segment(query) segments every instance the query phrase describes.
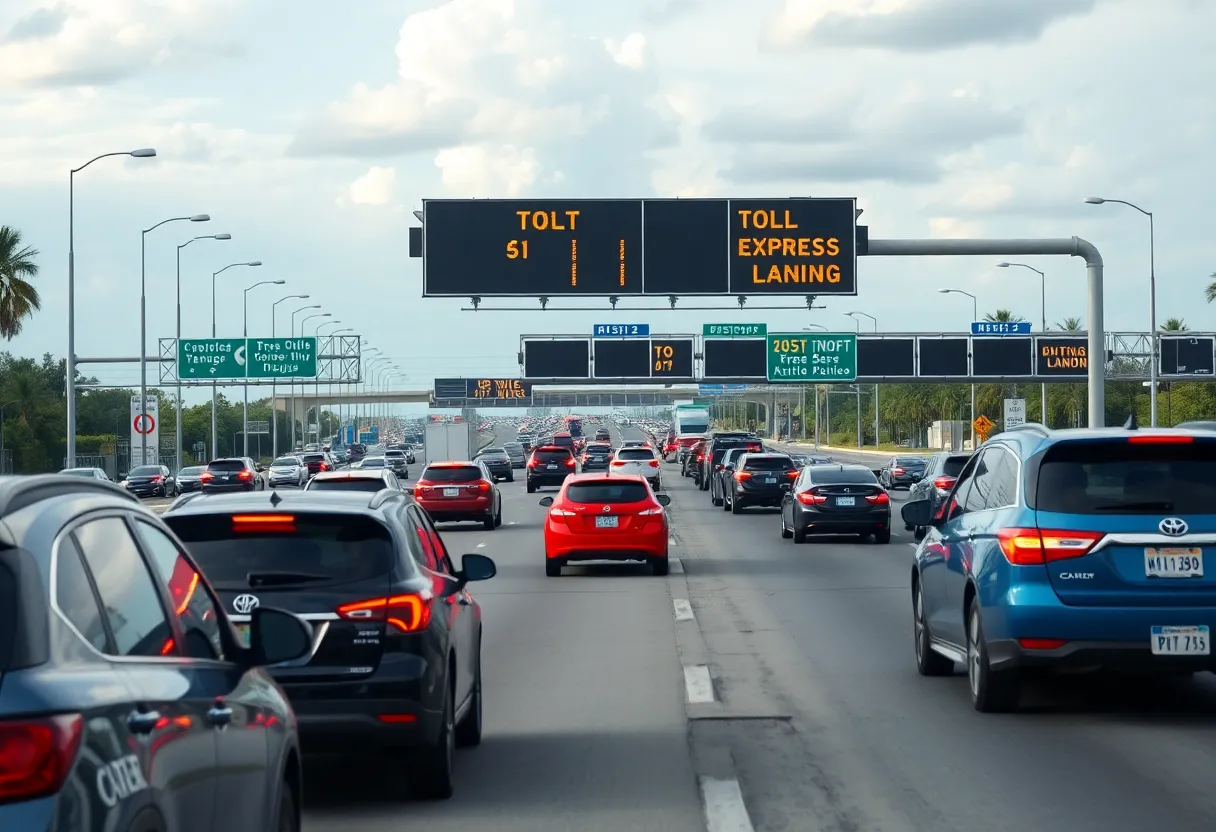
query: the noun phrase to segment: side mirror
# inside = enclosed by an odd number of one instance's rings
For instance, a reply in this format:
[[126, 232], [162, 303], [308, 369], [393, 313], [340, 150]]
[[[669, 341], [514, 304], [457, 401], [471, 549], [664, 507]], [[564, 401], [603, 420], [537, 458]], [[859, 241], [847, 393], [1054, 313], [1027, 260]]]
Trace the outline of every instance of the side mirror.
[[552, 506], [554, 503], [554, 498], [551, 496], [546, 496], [539, 501], [539, 505], [546, 507]]
[[275, 665], [294, 661], [306, 657], [312, 652], [313, 631], [312, 626], [291, 612], [269, 607], [258, 607], [253, 610], [250, 628], [250, 648], [252, 652], [252, 664], [259, 666]]
[[905, 523], [914, 527], [926, 527], [932, 524], [932, 500], [922, 499], [906, 502], [901, 509], [901, 516]]
[[493, 560], [485, 555], [475, 554], [467, 554], [462, 556], [461, 569], [455, 576], [462, 582], [472, 582], [488, 580], [496, 576], [496, 566]]
[[671, 501], [670, 497], [665, 494], [660, 494], [655, 496], [660, 505], [666, 507], [670, 505]]

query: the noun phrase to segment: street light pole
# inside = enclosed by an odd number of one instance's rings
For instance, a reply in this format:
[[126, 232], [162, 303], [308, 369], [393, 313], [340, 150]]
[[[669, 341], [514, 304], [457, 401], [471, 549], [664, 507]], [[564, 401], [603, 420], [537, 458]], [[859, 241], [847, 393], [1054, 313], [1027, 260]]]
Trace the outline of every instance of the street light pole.
[[[139, 414], [140, 421], [141, 451], [139, 465], [149, 464], [147, 443], [149, 431], [146, 424], [147, 416], [147, 365], [146, 342], [146, 240], [147, 234], [165, 224], [179, 221], [202, 222], [210, 221], [209, 214], [197, 214], [190, 216], [176, 217], [165, 219], [142, 231], [141, 236], [141, 284], [140, 307], [140, 376], [141, 380]], [[135, 467], [133, 463], [130, 467]]]
[[[178, 246], [176, 254], [176, 312], [175, 351], [180, 358], [181, 322], [181, 250], [197, 240], [208, 239], [226, 241], [231, 239], [231, 234], [227, 233], [214, 234], [195, 237]], [[182, 468], [183, 446], [182, 421], [183, 406], [182, 404], [183, 392], [180, 373], [180, 367], [175, 357], [176, 395], [176, 415], [175, 444], [176, 464], [178, 469]]]
[[100, 159], [116, 156], [129, 156], [135, 158], [156, 157], [156, 151], [151, 148], [142, 148], [137, 150], [101, 154], [91, 159], [82, 165], [69, 171], [69, 229], [68, 284], [67, 298], [68, 304], [68, 344], [65, 369], [66, 427], [66, 468], [76, 467], [76, 401], [75, 304], [74, 253], [74, 175]]
[[[318, 433], [317, 441], [320, 442], [321, 425], [320, 388], [319, 374], [314, 385], [316, 397]], [[317, 330], [317, 339], [318, 337], [317, 352], [319, 357], [321, 353], [320, 346], [320, 329], [326, 326], [333, 325], [338, 325], [342, 323], [341, 321], [330, 321], [318, 325]], [[329, 333], [326, 337], [331, 338], [339, 333], [352, 332], [351, 328], [345, 328]], [[331, 341], [331, 354], [333, 354]]]
[[[974, 452], [977, 448], [977, 436], [975, 428], [976, 412], [975, 398], [976, 390], [976, 385], [972, 381], [971, 388], [971, 421], [972, 451]], [[946, 294], [955, 293], [964, 295], [971, 298], [973, 302], [973, 321], [978, 321], [978, 301], [975, 295], [965, 291], [957, 289], [938, 289], [939, 293]]]
[[[271, 394], [272, 440], [272, 459], [278, 456], [278, 425], [276, 404], [277, 394], [277, 382], [272, 377]], [[309, 294], [299, 294], [284, 297], [272, 303], [272, 320], [271, 335], [272, 339], [276, 338], [276, 310], [278, 304], [291, 299], [309, 299]], [[286, 405], [284, 411], [286, 417]]]
[[[295, 439], [296, 435], [295, 428], [296, 407], [295, 390], [295, 381], [293, 377], [290, 384], [290, 391], [292, 420], [291, 425], [291, 449], [294, 453], [295, 447]], [[303, 307], [292, 314], [292, 322], [291, 337], [296, 338], [295, 321], [295, 316], [296, 312], [321, 308], [320, 304]], [[306, 316], [300, 323], [300, 335], [302, 336], [304, 323], [314, 317], [330, 317], [329, 313], [319, 313], [321, 314]], [[301, 424], [301, 432], [306, 435], [306, 425]]]
[[[359, 381], [351, 385], [353, 395], [358, 397], [360, 385], [365, 387], [367, 375], [373, 361], [377, 360], [375, 356], [381, 349], [373, 347], [366, 348], [367, 342], [362, 343], [360, 355]], [[355, 441], [358, 442], [358, 423], [364, 408], [357, 403], [352, 402], [352, 430], [355, 436]], [[371, 360], [365, 360], [365, 356], [372, 356]]]
[[[1158, 369], [1159, 359], [1158, 336], [1156, 320], [1155, 252], [1155, 234], [1153, 213], [1125, 200], [1088, 197], [1083, 201], [1088, 204], [1100, 204], [1111, 203], [1124, 205], [1140, 212], [1148, 218], [1150, 229], [1150, 294], [1149, 305], [1150, 325], [1149, 329], [1150, 347], [1150, 416], [1151, 426], [1156, 427], [1158, 423]], [[1094, 356], [1090, 356], [1088, 360], [1094, 360]]]
[[[248, 431], [248, 374], [243, 385], [243, 409], [242, 432], [243, 456], [247, 458], [249, 454]], [[243, 338], [248, 340], [247, 326], [248, 308], [247, 309], [249, 291], [263, 285], [283, 285], [286, 281], [280, 278], [279, 280], [261, 281], [246, 288], [243, 292]], [[249, 358], [246, 354], [246, 363]]]
[[[874, 385], [874, 420], [876, 444], [876, 449], [880, 444], [880, 440], [879, 435], [880, 429], [879, 406], [880, 402], [879, 397], [879, 386], [877, 382]], [[862, 312], [851, 312], [847, 314], [857, 320], [857, 316], [861, 316], [870, 319], [873, 325], [874, 332], [877, 333], [877, 320], [875, 316]]]
[[[250, 261], [230, 264], [213, 273], [211, 287], [212, 308], [211, 313], [211, 338], [216, 339], [216, 277], [221, 273], [236, 266], [257, 267], [262, 265], [262, 261]], [[211, 458], [215, 459], [218, 455], [217, 410], [217, 382], [213, 380], [211, 402], [211, 427], [212, 451]]]
[[[996, 265], [1001, 268], [1022, 267], [1037, 273], [1041, 279], [1041, 331], [1046, 334], [1047, 328], [1045, 310], [1045, 273], [1037, 268], [1021, 263], [1000, 262]], [[1047, 386], [1044, 380], [1041, 384], [1041, 396], [1040, 417], [1043, 425], [1048, 427], [1047, 407]]]

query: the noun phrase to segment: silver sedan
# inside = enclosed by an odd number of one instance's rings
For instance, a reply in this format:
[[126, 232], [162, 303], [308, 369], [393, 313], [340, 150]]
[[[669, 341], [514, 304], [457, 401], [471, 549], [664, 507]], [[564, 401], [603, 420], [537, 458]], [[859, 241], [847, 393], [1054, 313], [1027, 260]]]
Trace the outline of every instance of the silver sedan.
[[291, 486], [302, 488], [307, 482], [309, 476], [307, 467], [301, 458], [296, 456], [283, 456], [275, 459], [270, 465], [268, 476], [270, 487]]

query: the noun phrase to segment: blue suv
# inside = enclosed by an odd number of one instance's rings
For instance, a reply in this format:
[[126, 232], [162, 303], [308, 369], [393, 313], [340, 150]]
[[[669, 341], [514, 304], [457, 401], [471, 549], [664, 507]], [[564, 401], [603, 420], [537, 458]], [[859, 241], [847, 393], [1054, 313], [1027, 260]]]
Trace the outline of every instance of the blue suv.
[[1125, 428], [1054, 430], [1030, 423], [993, 437], [970, 457], [948, 497], [935, 505], [929, 500], [908, 501], [902, 509], [904, 522], [925, 529], [911, 573], [916, 659], [919, 672], [927, 676], [951, 675], [956, 662], [967, 666], [972, 704], [981, 713], [1016, 710], [1024, 676], [1030, 672], [1113, 670], [1182, 675], [1216, 669], [1211, 653], [1211, 628], [1216, 618], [1216, 574], [1205, 571], [1205, 557], [1216, 555], [1216, 433], [1203, 430], [1139, 429], [1131, 419]]

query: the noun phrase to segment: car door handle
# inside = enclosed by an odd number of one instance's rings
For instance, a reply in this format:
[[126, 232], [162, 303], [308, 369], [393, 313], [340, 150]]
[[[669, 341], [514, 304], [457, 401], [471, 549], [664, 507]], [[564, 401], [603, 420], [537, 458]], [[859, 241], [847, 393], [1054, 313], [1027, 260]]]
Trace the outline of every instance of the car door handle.
[[207, 713], [208, 722], [214, 726], [219, 727], [224, 727], [230, 724], [232, 720], [233, 712], [232, 708], [226, 706], [221, 703], [216, 703]]
[[135, 734], [144, 735], [151, 733], [155, 728], [160, 719], [160, 714], [156, 711], [134, 711], [127, 717], [127, 726], [130, 731]]

